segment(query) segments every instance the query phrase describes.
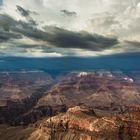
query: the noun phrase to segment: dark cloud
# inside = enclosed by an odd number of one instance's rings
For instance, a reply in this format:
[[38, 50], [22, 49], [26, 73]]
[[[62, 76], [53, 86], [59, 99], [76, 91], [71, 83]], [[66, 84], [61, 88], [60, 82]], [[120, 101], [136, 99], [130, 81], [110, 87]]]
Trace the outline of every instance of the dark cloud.
[[4, 42], [10, 39], [17, 39], [21, 38], [21, 35], [16, 33], [6, 32], [0, 31], [0, 42]]
[[127, 48], [127, 51], [131, 52], [135, 52], [140, 51], [140, 42], [136, 41], [124, 41], [125, 45], [123, 47], [124, 49]]
[[131, 45], [135, 46], [140, 47], [140, 42], [136, 41], [130, 41], [126, 40], [125, 42]]
[[33, 12], [29, 10], [26, 10], [20, 6], [17, 5], [16, 8], [17, 6], [17, 11], [19, 12], [21, 16], [25, 17], [27, 20], [28, 21], [33, 24], [36, 25], [38, 24], [33, 20], [33, 18], [31, 16], [31, 14], [37, 14], [37, 13], [33, 11]]
[[4, 14], [0, 14], [0, 27], [7, 31], [13, 26], [17, 25], [17, 21], [13, 19], [13, 18], [8, 15]]
[[38, 13], [34, 11], [27, 10], [22, 7], [18, 5], [16, 5], [17, 11], [23, 16], [27, 17], [31, 15], [31, 14], [38, 15]]
[[30, 15], [30, 11], [28, 10], [26, 10], [20, 6], [16, 5], [18, 6], [16, 6], [19, 13], [23, 16], [28, 17]]
[[4, 29], [6, 28], [11, 31], [28, 37], [36, 40], [45, 41], [49, 43], [52, 46], [60, 48], [71, 48], [84, 49], [88, 50], [99, 51], [110, 48], [117, 44], [118, 44], [118, 40], [115, 38], [110, 38], [102, 36], [95, 34], [91, 34], [87, 32], [78, 32], [70, 31], [65, 29], [59, 28], [52, 26], [48, 26], [44, 27], [44, 31], [39, 29], [31, 23], [29, 21], [28, 23], [21, 21], [16, 21], [10, 17], [6, 15], [4, 15], [0, 17], [0, 21], [2, 17], [3, 24], [0, 23], [0, 26], [4, 28]]
[[118, 42], [119, 41], [115, 38], [110, 38], [102, 36], [95, 34], [91, 34], [87, 32], [75, 32], [59, 28], [53, 27], [47, 27], [46, 32], [48, 28], [48, 30], [50, 33], [49, 37], [47, 39], [50, 43], [58, 47], [69, 48], [74, 48], [85, 49], [99, 51], [105, 49], [107, 49], [117, 44]]
[[30, 26], [27, 24], [22, 23], [21, 26], [16, 27], [12, 28], [12, 31], [19, 33], [30, 38], [37, 40], [47, 41], [48, 35], [48, 33], [38, 29], [34, 27]]
[[30, 21], [26, 22], [20, 20], [18, 21], [14, 19], [8, 15], [4, 14], [0, 14], [0, 28], [3, 28], [3, 30], [8, 31], [16, 28], [20, 28], [24, 29], [25, 28], [30, 28], [28, 27], [32, 28], [37, 25], [35, 23]]
[[[25, 31], [28, 30], [26, 31], [30, 30], [28, 29], [33, 30], [34, 24], [34, 23], [29, 22], [25, 22], [18, 20], [20, 21], [17, 21], [8, 15], [4, 14], [0, 14], [0, 27], [1, 31], [0, 29], [1, 34], [0, 32], [1, 42], [3, 41], [1, 40], [7, 40], [11, 38], [15, 38], [16, 39], [18, 35], [18, 39], [20, 35], [20, 39], [22, 34], [23, 36], [24, 34], [19, 30], [18, 32], [18, 29], [24, 30], [25, 27]], [[17, 29], [17, 33], [16, 31]]]
[[52, 28], [45, 31], [42, 31], [35, 28], [29, 27], [25, 27], [27, 28], [15, 28], [14, 31], [15, 31], [31, 38], [40, 40], [45, 41], [47, 41], [51, 45], [62, 48], [74, 48], [85, 49], [89, 50], [98, 51], [102, 50], [107, 49], [117, 44], [118, 42], [116, 38], [109, 38], [102, 36], [101, 36], [94, 34], [90, 34], [86, 32], [74, 32], [59, 28], [53, 27], [49, 27], [47, 28]]
[[[31, 45], [27, 44], [21, 44], [23, 45], [18, 45], [19, 48], [25, 48], [23, 49], [30, 48], [39, 48], [40, 46], [35, 44]], [[42, 49], [42, 46], [41, 47]]]
[[59, 11], [62, 12], [64, 15], [69, 16], [77, 16], [77, 13], [73, 11], [69, 11], [64, 9]]

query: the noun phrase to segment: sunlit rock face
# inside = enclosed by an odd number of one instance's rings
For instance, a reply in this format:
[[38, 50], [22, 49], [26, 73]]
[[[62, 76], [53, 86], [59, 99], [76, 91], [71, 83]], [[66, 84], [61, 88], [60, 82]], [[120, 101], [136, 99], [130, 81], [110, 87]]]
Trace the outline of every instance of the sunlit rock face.
[[40, 131], [42, 136], [52, 140], [69, 140], [73, 139], [76, 140], [106, 140], [104, 139], [113, 140], [122, 140], [131, 139], [138, 140], [140, 136], [139, 132], [140, 126], [140, 110], [138, 106], [136, 107], [130, 108], [132, 109], [130, 112], [125, 114], [115, 115], [108, 117], [98, 117], [92, 109], [86, 106], [82, 105], [83, 106], [77, 106], [73, 108], [70, 108], [66, 113], [60, 114], [54, 117], [48, 118], [50, 119], [45, 119], [39, 124], [37, 133], [39, 131]]
[[39, 100], [38, 105], [39, 106], [51, 105], [52, 106], [65, 104], [66, 106], [71, 107], [79, 104], [82, 103], [100, 110], [106, 110], [111, 113], [112, 112], [124, 112], [127, 107], [128, 106], [138, 104], [140, 103], [140, 96], [139, 91], [135, 82], [135, 78], [129, 76], [120, 71], [111, 72], [109, 71], [101, 70], [103, 71], [91, 72], [74, 72], [69, 74], [65, 77], [48, 92], [47, 92], [46, 96], [45, 96]]
[[9, 127], [4, 125], [0, 125], [0, 139], [17, 140], [23, 139], [32, 140], [85, 140], [130, 140], [128, 139], [135, 140], [139, 140], [140, 136], [139, 129], [140, 131], [140, 106], [135, 106], [131, 107], [129, 112], [122, 114], [109, 116], [107, 117], [99, 117], [91, 107], [85, 106], [83, 103], [82, 105], [76, 106], [72, 108], [69, 108], [67, 112], [58, 114], [58, 115], [40, 120], [34, 124], [26, 127]]

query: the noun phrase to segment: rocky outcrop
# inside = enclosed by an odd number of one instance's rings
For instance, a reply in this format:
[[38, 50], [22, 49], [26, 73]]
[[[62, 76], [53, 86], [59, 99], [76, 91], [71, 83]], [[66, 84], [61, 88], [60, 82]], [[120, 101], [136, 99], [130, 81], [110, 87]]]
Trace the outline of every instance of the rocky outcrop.
[[138, 106], [132, 107], [130, 112], [128, 113], [110, 116], [111, 117], [98, 117], [94, 110], [90, 107], [88, 107], [82, 104], [83, 105], [72, 107], [74, 108], [69, 108], [67, 112], [65, 113], [61, 113], [53, 117], [43, 119], [34, 124], [27, 127], [17, 126], [19, 127], [13, 127], [2, 125], [0, 125], [0, 140], [19, 140], [23, 139], [28, 140], [139, 140], [140, 138], [140, 107]]
[[39, 130], [43, 136], [45, 136], [48, 138], [45, 140], [139, 140], [140, 136], [140, 111], [137, 107], [137, 110], [133, 110], [130, 112], [126, 114], [116, 115], [109, 117], [103, 117], [99, 118], [92, 109], [85, 106], [77, 106], [73, 108], [70, 108], [67, 112], [67, 113], [60, 114], [56, 116], [43, 121], [39, 126]]

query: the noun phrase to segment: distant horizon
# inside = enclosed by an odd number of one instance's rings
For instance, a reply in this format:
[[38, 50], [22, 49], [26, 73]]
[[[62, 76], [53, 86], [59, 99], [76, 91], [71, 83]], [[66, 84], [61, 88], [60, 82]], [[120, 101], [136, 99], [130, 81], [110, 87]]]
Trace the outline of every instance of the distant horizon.
[[85, 70], [93, 70], [97, 69], [116, 70], [135, 71], [137, 70], [138, 72], [140, 69], [139, 61], [140, 59], [140, 54], [138, 53], [131, 54], [133, 53], [129, 54], [123, 55], [114, 55], [98, 57], [55, 57], [36, 58], [18, 57], [0, 57], [0, 71], [5, 70], [23, 70], [21, 69], [28, 70], [37, 70], [56, 71], [62, 71]]

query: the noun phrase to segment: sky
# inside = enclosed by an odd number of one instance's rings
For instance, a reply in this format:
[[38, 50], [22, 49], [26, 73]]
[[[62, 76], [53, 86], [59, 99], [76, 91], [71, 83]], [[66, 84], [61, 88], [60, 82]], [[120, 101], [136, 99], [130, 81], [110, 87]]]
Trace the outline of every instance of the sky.
[[97, 57], [107, 55], [111, 55], [133, 53], [140, 53], [140, 0], [124, 0], [126, 1], [118, 0], [63, 0], [0, 0], [0, 56], [11, 56], [34, 57], [36, 58], [41, 57], [52, 57], [75, 56], [81, 56], [85, 57], [92, 56]]

